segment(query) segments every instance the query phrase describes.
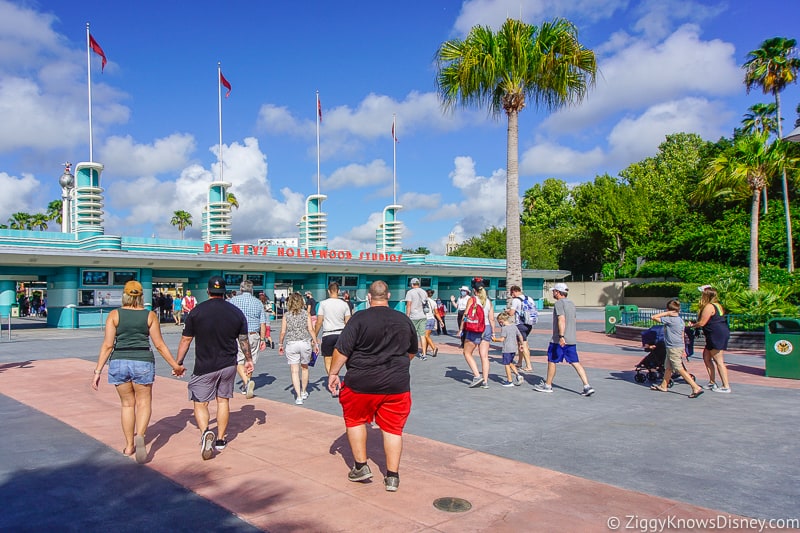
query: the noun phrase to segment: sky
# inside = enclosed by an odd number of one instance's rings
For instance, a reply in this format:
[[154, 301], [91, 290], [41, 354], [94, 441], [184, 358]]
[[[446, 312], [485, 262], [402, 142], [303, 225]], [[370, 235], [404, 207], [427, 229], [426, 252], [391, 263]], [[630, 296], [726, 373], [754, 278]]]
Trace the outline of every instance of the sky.
[[[669, 133], [690, 132], [712, 141], [731, 134], [751, 105], [773, 99], [757, 90], [746, 94], [741, 66], [765, 38], [800, 38], [800, 3], [795, 0], [539, 0], [275, 1], [139, 0], [135, 2], [0, 0], [0, 222], [16, 211], [44, 212], [48, 203], [61, 197], [58, 179], [66, 162], [89, 161], [86, 23], [109, 61], [101, 73], [101, 57], [91, 53], [93, 159], [103, 164], [106, 234], [177, 239], [180, 232], [168, 223], [176, 210], [190, 211], [194, 221], [185, 238], [200, 239], [200, 220], [209, 184], [219, 178], [218, 61], [233, 91], [222, 100], [223, 176], [241, 205], [233, 211], [232, 241], [254, 243], [260, 238], [297, 237], [307, 195], [325, 193], [329, 249], [375, 250], [375, 231], [384, 207], [397, 201], [404, 226], [403, 248], [424, 247], [441, 254], [451, 231], [459, 242], [505, 222], [506, 118], [478, 108], [443, 111], [435, 89], [435, 52], [445, 40], [464, 37], [475, 24], [498, 28], [508, 16], [534, 24], [564, 16], [576, 25], [580, 42], [597, 53], [599, 75], [584, 102], [552, 112], [528, 104], [519, 117], [520, 193], [552, 176], [574, 185], [604, 173], [615, 175], [630, 164], [654, 154]], [[796, 84], [781, 93], [785, 133], [793, 129], [800, 89]], [[316, 91], [323, 109], [317, 150]], [[398, 143], [392, 146], [393, 115]]]

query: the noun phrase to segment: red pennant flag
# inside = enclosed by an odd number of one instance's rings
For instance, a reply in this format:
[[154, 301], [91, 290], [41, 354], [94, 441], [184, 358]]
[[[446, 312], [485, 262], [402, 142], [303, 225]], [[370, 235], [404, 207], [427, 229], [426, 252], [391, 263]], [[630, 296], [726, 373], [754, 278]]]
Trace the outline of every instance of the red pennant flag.
[[318, 106], [318, 113], [320, 124], [322, 121], [322, 115], [321, 102], [318, 97], [318, 102], [317, 100]]
[[92, 50], [102, 58], [101, 71], [102, 72], [107, 62], [106, 56], [103, 50], [90, 33], [89, 38], [89, 43]]
[[225, 97], [228, 98], [230, 94], [232, 89], [231, 85], [221, 72], [220, 73], [220, 82], [227, 90]]
[[392, 128], [392, 137], [395, 142], [399, 142], [395, 134], [395, 125], [393, 121]]

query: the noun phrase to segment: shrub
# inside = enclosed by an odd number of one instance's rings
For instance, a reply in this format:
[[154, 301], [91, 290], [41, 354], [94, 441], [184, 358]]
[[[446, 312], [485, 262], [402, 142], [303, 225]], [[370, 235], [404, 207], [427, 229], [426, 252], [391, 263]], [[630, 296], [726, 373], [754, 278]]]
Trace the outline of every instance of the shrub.
[[650, 282], [652, 283], [635, 284], [629, 285], [624, 288], [624, 297], [654, 297], [673, 298], [678, 297], [685, 284], [677, 282]]

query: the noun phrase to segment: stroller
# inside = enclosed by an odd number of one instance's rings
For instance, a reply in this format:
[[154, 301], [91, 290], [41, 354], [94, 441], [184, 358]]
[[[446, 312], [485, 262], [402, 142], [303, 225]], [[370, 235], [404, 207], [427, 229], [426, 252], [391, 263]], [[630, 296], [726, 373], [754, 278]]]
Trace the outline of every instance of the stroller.
[[[663, 379], [665, 369], [666, 349], [664, 339], [664, 328], [663, 324], [657, 324], [642, 332], [642, 343], [644, 350], [649, 353], [635, 366], [634, 380], [639, 384], [649, 380], [652, 384]], [[684, 331], [684, 340], [687, 359], [694, 354], [694, 341], [698, 333], [697, 329], [686, 327]], [[668, 386], [673, 387], [673, 375], [670, 379]], [[689, 371], [682, 362], [684, 369]], [[695, 379], [694, 375], [690, 374], [691, 378]]]

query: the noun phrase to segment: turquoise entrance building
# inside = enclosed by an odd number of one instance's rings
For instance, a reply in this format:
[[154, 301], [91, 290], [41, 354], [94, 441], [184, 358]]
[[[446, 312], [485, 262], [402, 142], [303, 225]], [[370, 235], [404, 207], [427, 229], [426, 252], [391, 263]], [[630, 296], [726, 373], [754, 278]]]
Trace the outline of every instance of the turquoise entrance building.
[[[435, 296], [447, 301], [474, 277], [484, 277], [490, 297], [498, 300], [496, 306], [502, 308], [506, 299], [505, 260], [407, 254], [398, 249], [400, 223], [396, 220], [397, 205], [384, 214], [384, 224], [376, 234], [376, 251], [336, 250], [327, 248], [327, 219], [321, 207], [324, 196], [312, 195], [307, 200], [306, 213], [300, 224], [299, 247], [267, 246], [233, 242], [230, 229], [231, 207], [227, 200], [228, 182], [211, 182], [202, 218], [202, 240], [184, 240], [105, 235], [103, 224], [103, 189], [101, 185], [102, 164], [89, 162], [76, 164], [74, 180], [61, 178], [64, 189], [65, 215], [61, 232], [0, 229], [0, 316], [8, 316], [16, 302], [18, 283], [35, 283], [47, 293], [47, 326], [58, 328], [101, 327], [109, 310], [119, 306], [123, 286], [130, 279], [140, 280], [145, 290], [145, 303], [151, 306], [153, 292], [159, 288], [179, 286], [190, 291], [201, 301], [206, 298], [206, 281], [213, 275], [222, 275], [233, 291], [243, 279], [252, 280], [256, 292], [264, 291], [271, 301], [275, 295], [293, 291], [310, 291], [318, 301], [324, 299], [329, 281], [337, 281], [359, 306], [364, 306], [368, 284], [377, 279], [387, 281], [392, 295], [391, 305], [402, 310], [410, 278], [420, 278], [423, 288], [433, 288]], [[564, 279], [569, 271], [523, 269], [524, 293], [541, 300], [545, 280]]]

